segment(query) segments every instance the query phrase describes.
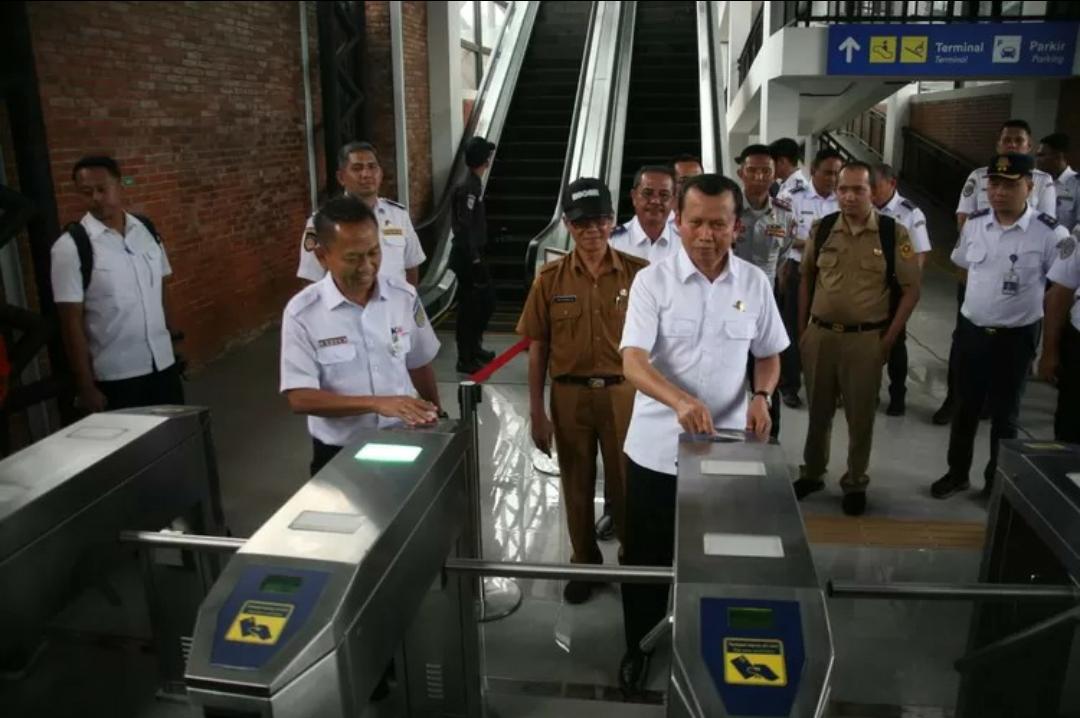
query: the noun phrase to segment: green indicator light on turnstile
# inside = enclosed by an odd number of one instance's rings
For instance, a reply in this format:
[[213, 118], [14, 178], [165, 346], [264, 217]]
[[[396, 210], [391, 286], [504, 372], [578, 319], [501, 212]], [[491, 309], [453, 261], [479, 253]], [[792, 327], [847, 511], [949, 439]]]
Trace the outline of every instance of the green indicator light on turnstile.
[[355, 460], [361, 461], [403, 463], [412, 463], [422, 451], [421, 447], [405, 445], [374, 443], [368, 443], [361, 448], [355, 456]]
[[743, 630], [770, 630], [774, 628], [773, 610], [765, 608], [731, 607], [728, 613], [728, 623], [733, 628]]
[[273, 575], [269, 575], [261, 582], [259, 590], [265, 592], [284, 594], [289, 594], [294, 593], [301, 587], [303, 580], [301, 577], [293, 576]]

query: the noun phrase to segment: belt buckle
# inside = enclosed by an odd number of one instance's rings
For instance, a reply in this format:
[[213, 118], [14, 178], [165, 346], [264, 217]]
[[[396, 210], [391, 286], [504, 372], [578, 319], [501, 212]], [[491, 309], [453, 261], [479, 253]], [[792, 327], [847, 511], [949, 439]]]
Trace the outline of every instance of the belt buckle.
[[834, 332], [839, 333], [843, 333], [845, 330], [845, 325], [838, 323], [832, 323], [830, 329]]
[[588, 379], [587, 385], [589, 388], [596, 389], [605, 388], [605, 380], [602, 378], [598, 378], [594, 377]]

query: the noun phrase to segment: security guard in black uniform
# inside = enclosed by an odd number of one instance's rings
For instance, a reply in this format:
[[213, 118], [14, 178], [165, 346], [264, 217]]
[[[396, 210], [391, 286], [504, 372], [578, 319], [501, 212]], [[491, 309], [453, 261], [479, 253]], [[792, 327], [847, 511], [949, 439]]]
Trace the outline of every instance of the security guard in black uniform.
[[493, 359], [495, 354], [482, 348], [482, 337], [495, 307], [495, 295], [490, 273], [484, 257], [487, 236], [486, 215], [484, 204], [482, 178], [488, 168], [496, 145], [481, 137], [472, 137], [466, 145], [465, 160], [470, 172], [465, 182], [455, 188], [452, 200], [452, 229], [453, 233], [450, 265], [458, 280], [458, 308], [456, 330], [458, 357], [456, 368], [458, 372], [472, 374]]
[[952, 420], [948, 456], [949, 471], [930, 488], [934, 498], [944, 498], [967, 489], [981, 406], [988, 397], [992, 417], [990, 459], [984, 471], [986, 493], [992, 486], [996, 470], [999, 440], [1015, 438], [1022, 387], [1036, 350], [1038, 326], [1043, 316], [1047, 275], [1069, 233], [1054, 218], [1027, 205], [1033, 186], [1034, 159], [1027, 154], [1009, 153], [993, 156], [987, 168], [989, 208], [970, 213], [952, 255], [953, 262], [967, 273], [966, 289], [955, 341], [958, 404]]

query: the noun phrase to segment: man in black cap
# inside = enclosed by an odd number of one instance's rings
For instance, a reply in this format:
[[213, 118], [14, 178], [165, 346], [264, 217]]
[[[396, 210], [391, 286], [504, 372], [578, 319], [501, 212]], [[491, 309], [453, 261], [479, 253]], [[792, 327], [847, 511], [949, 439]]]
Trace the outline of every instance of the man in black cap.
[[482, 338], [495, 307], [495, 294], [490, 275], [484, 256], [487, 232], [482, 179], [490, 165], [491, 158], [496, 146], [482, 137], [473, 137], [466, 144], [465, 161], [470, 171], [466, 181], [455, 188], [452, 200], [452, 242], [450, 265], [458, 280], [458, 308], [456, 330], [458, 357], [456, 368], [458, 372], [472, 374], [494, 358], [495, 354], [482, 348]]
[[[570, 183], [564, 195], [564, 223], [574, 240], [574, 250], [568, 255], [543, 267], [534, 281], [516, 331], [530, 341], [528, 378], [532, 438], [537, 448], [550, 455], [552, 436], [556, 446], [574, 563], [603, 563], [594, 528], [594, 512], [597, 447], [603, 458], [606, 495], [611, 501], [616, 536], [623, 542], [625, 523], [625, 463], [622, 450], [633, 407], [635, 390], [624, 378], [619, 350], [632, 280], [648, 262], [612, 248], [607, 244], [615, 224], [609, 188], [598, 179], [583, 178]], [[568, 603], [582, 603], [590, 597], [594, 584], [572, 580], [565, 586], [564, 597]], [[551, 420], [543, 407], [545, 379], [549, 371], [553, 381], [550, 392]]]
[[989, 492], [995, 477], [999, 440], [1016, 438], [1019, 406], [1024, 380], [1035, 354], [1039, 323], [1043, 316], [1047, 275], [1064, 242], [1068, 241], [1068, 232], [1052, 217], [1027, 205], [1033, 186], [1034, 159], [1027, 154], [1009, 153], [994, 155], [987, 168], [987, 197], [990, 207], [969, 214], [952, 255], [953, 262], [966, 272], [966, 288], [953, 349], [955, 355], [957, 404], [952, 420], [948, 454], [949, 471], [932, 485], [932, 496], [942, 499], [969, 488], [969, 473], [973, 459], [973, 449], [982, 404], [988, 397], [992, 420], [990, 458], [984, 472], [984, 492]]

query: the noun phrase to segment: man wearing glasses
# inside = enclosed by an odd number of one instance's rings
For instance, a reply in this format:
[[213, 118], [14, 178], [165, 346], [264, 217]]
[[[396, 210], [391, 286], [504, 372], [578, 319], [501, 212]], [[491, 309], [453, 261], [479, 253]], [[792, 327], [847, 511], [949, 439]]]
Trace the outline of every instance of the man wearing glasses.
[[[581, 178], [569, 184], [564, 195], [564, 222], [574, 241], [574, 250], [568, 255], [543, 267], [534, 281], [516, 331], [530, 341], [528, 382], [532, 437], [536, 447], [550, 455], [552, 437], [557, 447], [563, 497], [572, 549], [572, 562], [600, 564], [603, 560], [593, 525], [597, 446], [603, 458], [606, 496], [611, 500], [616, 535], [622, 542], [624, 526], [625, 467], [622, 449], [634, 402], [634, 388], [624, 380], [619, 349], [632, 280], [647, 262], [612, 249], [608, 243], [615, 221], [609, 189], [599, 179]], [[566, 602], [575, 604], [587, 601], [596, 585], [588, 582], [570, 581], [563, 590]], [[544, 408], [544, 381], [549, 371], [553, 380], [550, 392], [551, 414], [550, 420]], [[667, 192], [673, 184], [668, 174]]]
[[674, 253], [678, 249], [680, 241], [675, 226], [668, 221], [675, 190], [676, 179], [672, 169], [662, 165], [646, 165], [639, 169], [635, 175], [631, 196], [635, 215], [629, 222], [616, 228], [611, 236], [610, 244], [615, 249], [653, 263], [660, 261]]

